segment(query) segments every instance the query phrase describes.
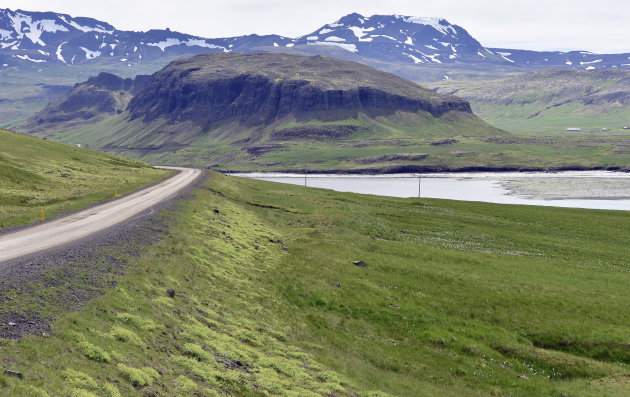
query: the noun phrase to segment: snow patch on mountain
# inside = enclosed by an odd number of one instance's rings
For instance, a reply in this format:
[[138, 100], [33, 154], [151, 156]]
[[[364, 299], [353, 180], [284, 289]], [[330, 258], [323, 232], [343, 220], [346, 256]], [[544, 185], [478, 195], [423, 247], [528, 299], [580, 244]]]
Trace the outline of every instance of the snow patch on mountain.
[[455, 28], [451, 25], [444, 18], [428, 17], [418, 17], [408, 16], [396, 15], [397, 18], [409, 23], [429, 26], [435, 29], [444, 35], [448, 35], [450, 30], [453, 34], [457, 34]]
[[8, 16], [14, 29], [14, 31], [18, 33], [18, 38], [26, 37], [35, 44], [39, 44], [41, 46], [47, 46], [40, 38], [43, 32], [49, 32], [54, 33], [58, 31], [69, 31], [66, 27], [57, 24], [56, 21], [47, 19], [38, 21], [33, 21], [32, 17], [18, 12], [17, 11], [14, 15], [8, 14]]
[[351, 26], [347, 28], [352, 31], [359, 41], [370, 41], [373, 39], [369, 38], [362, 38], [365, 36], [370, 32], [375, 30], [375, 28], [374, 27], [370, 28], [364, 28], [352, 26]]
[[196, 46], [213, 49], [220, 49], [227, 53], [227, 48], [208, 43], [202, 39], [194, 39], [192, 38], [186, 41], [182, 41], [178, 39], [172, 38], [166, 38], [168, 39], [155, 43], [146, 43], [146, 45], [160, 48], [162, 52], [165, 52], [165, 49], [172, 46], [185, 45], [189, 47]]
[[100, 25], [94, 26], [96, 27], [85, 26], [78, 24], [76, 21], [72, 20], [68, 21], [65, 15], [59, 15], [59, 17], [62, 21], [76, 29], [85, 32], [90, 32], [94, 31], [97, 32], [110, 34], [113, 33], [113, 30], [109, 30], [104, 27]]
[[333, 42], [317, 41], [315, 42], [309, 42], [306, 44], [311, 45], [319, 45], [336, 46], [344, 49], [344, 50], [356, 53], [358, 50], [355, 44], [352, 44]]
[[603, 59], [599, 59], [592, 61], [580, 62], [581, 65], [585, 65], [599, 63], [603, 61]]
[[425, 62], [413, 55], [404, 53], [406, 54], [403, 54], [411, 58], [415, 64], [423, 63]]
[[27, 55], [16, 55], [16, 57], [20, 59], [29, 61], [37, 63], [44, 63], [47, 61], [45, 60], [37, 59], [33, 59], [31, 58]]
[[67, 63], [63, 57], [62, 54], [62, 46], [68, 42], [64, 42], [60, 44], [57, 49], [56, 52], [57, 59], [61, 61], [62, 63], [67, 64]]
[[81, 46], [80, 48], [84, 51], [87, 59], [93, 59], [100, 56], [102, 54], [101, 51], [92, 51], [86, 48]]

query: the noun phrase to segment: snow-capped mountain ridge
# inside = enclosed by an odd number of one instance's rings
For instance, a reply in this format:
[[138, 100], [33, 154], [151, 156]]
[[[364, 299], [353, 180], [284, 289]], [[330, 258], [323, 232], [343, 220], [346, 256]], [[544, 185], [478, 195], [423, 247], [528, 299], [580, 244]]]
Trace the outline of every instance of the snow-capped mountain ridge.
[[[478, 61], [486, 61], [494, 56], [486, 51], [480, 43], [468, 34], [464, 28], [450, 23], [445, 18], [427, 18], [399, 15], [375, 15], [368, 17], [352, 13], [309, 34], [295, 39], [295, 45], [324, 45], [337, 46], [369, 58], [374, 57], [391, 62], [436, 64], [469, 61], [476, 57]], [[486, 55], [477, 55], [478, 51]]]
[[90, 18], [76, 18], [69, 15], [50, 12], [33, 12], [18, 10], [0, 9], [0, 67], [33, 65], [39, 68], [49, 65], [73, 65], [97, 61], [118, 63], [129, 66], [150, 61], [211, 52], [226, 52], [295, 51], [319, 53], [351, 59], [403, 64], [437, 65], [442, 64], [511, 65], [535, 68], [563, 67], [584, 69], [601, 68], [630, 68], [630, 54], [617, 54], [599, 55], [584, 51], [566, 52], [541, 52], [522, 50], [485, 48], [462, 27], [451, 23], [445, 18], [418, 17], [401, 15], [378, 15], [366, 16], [356, 13], [349, 14], [312, 32], [296, 38], [289, 38], [277, 35], [252, 35], [223, 38], [205, 38], [167, 30], [150, 30], [146, 32], [122, 31], [107, 23]]

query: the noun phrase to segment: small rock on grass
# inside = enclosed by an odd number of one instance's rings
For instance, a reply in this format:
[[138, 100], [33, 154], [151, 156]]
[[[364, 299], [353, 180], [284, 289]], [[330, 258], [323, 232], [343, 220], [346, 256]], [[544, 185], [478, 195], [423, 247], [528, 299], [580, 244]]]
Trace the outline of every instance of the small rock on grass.
[[5, 370], [4, 373], [5, 374], [9, 376], [13, 376], [19, 378], [19, 379], [23, 379], [23, 377], [22, 373], [15, 371], [9, 370]]
[[329, 285], [336, 287], [341, 287], [341, 284], [338, 282], [334, 282]]
[[219, 214], [220, 212], [220, 210], [219, 209], [215, 209], [212, 211], [216, 214]]
[[359, 267], [368, 267], [368, 265], [363, 261], [353, 261], [353, 264]]
[[288, 247], [284, 246], [282, 246], [282, 250], [284, 251], [288, 251]]
[[530, 380], [529, 379], [526, 375], [522, 374], [520, 374], [519, 373], [518, 378], [526, 380]]
[[167, 295], [171, 298], [174, 298], [175, 294], [175, 290], [173, 289], [169, 289], [166, 291]]

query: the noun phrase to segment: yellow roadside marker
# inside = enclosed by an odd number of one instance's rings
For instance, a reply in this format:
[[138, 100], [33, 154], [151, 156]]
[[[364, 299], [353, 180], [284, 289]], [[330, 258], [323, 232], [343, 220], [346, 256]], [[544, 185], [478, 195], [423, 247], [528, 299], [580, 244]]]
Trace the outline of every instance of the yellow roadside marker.
[[116, 190], [115, 193], [115, 199], [118, 197], [117, 192]]
[[46, 221], [45, 220], [45, 217], [43, 207], [41, 207], [41, 214], [42, 222]]
[[184, 189], [182, 189], [181, 194], [182, 199], [184, 196]]

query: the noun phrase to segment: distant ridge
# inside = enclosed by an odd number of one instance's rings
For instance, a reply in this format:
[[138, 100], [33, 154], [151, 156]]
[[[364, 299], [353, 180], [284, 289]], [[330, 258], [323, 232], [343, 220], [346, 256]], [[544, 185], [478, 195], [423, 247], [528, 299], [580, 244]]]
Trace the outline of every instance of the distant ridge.
[[406, 65], [438, 65], [461, 64], [517, 66], [529, 68], [542, 68], [557, 67], [583, 69], [630, 68], [630, 54], [595, 54], [584, 51], [562, 52], [543, 52], [509, 49], [486, 48], [469, 34], [463, 27], [452, 24], [444, 18], [428, 18], [397, 15], [374, 15], [369, 17], [354, 13], [347, 15], [312, 32], [296, 38], [290, 38], [277, 35], [255, 35], [221, 38], [205, 38], [172, 31], [168, 29], [139, 32], [118, 30], [108, 23], [90, 18], [76, 18], [66, 14], [0, 9], [0, 69], [14, 66], [40, 68], [56, 65], [79, 65], [99, 61], [127, 67], [160, 59], [172, 60], [178, 57], [213, 52], [229, 52], [246, 53], [266, 51], [276, 51], [321, 54], [349, 59], [366, 60]]

